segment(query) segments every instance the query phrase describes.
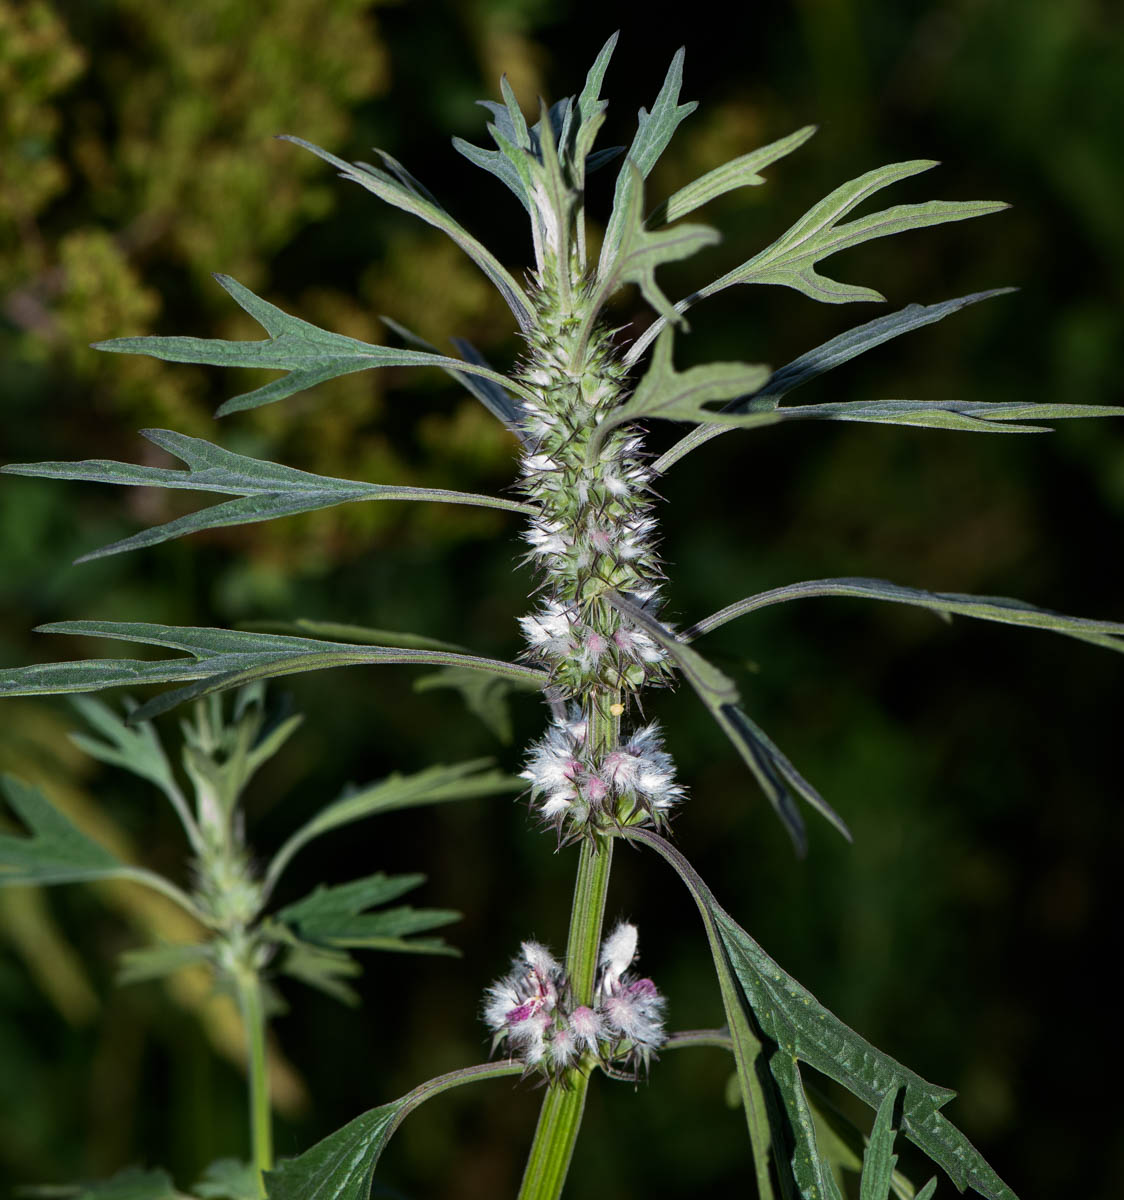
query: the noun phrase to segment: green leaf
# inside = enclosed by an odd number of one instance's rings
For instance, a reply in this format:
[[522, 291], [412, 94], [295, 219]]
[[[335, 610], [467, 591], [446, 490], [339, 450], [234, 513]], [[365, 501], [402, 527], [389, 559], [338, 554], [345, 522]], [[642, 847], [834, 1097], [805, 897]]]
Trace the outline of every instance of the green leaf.
[[305, 618], [299, 618], [289, 621], [247, 621], [244, 626], [247, 630], [314, 637], [331, 640], [391, 647], [464, 652], [464, 647], [415, 633], [395, 631], [343, 623], [321, 621]]
[[301, 940], [287, 926], [267, 918], [262, 927], [269, 940], [282, 947], [282, 952], [277, 968], [280, 972], [319, 990], [349, 1007], [358, 1007], [362, 1001], [359, 993], [343, 981], [362, 975], [362, 966], [346, 951], [326, 948]]
[[[817, 1087], [807, 1085], [808, 1101], [815, 1122], [817, 1142], [821, 1156], [833, 1169], [836, 1174], [843, 1171], [859, 1174], [862, 1169], [862, 1160], [867, 1138]], [[908, 1178], [899, 1170], [893, 1170], [891, 1177], [891, 1188], [897, 1200], [915, 1200], [916, 1190]]]
[[779, 1066], [783, 1079], [789, 1062], [799, 1060], [840, 1083], [876, 1111], [889, 1093], [904, 1089], [901, 1111], [901, 1128], [908, 1138], [946, 1171], [960, 1191], [970, 1186], [988, 1200], [1016, 1200], [1015, 1193], [998, 1177], [976, 1149], [939, 1111], [956, 1093], [929, 1083], [869, 1043], [818, 1002], [815, 997], [787, 973], [722, 909], [699, 876], [676, 849], [650, 830], [627, 830], [625, 836], [649, 845], [675, 867], [693, 894], [706, 922], [712, 922], [743, 997], [765, 1037], [775, 1046], [770, 1063], [775, 1078]]
[[[280, 135], [281, 139], [302, 147], [337, 168], [341, 177], [357, 183], [387, 203], [411, 214], [445, 233], [475, 262], [502, 295], [523, 330], [528, 331], [534, 324], [534, 310], [522, 289], [493, 255], [473, 237], [440, 206], [432, 195], [391, 156], [376, 150], [389, 172], [367, 164], [347, 162], [301, 138], [290, 135]], [[500, 379], [505, 386], [513, 386]]]
[[880, 167], [838, 188], [808, 212], [772, 245], [691, 297], [690, 304], [736, 284], [773, 284], [791, 287], [827, 304], [864, 300], [879, 301], [886, 299], [874, 289], [839, 283], [817, 273], [815, 266], [820, 260], [870, 240], [905, 231], [997, 212], [1010, 206], [1001, 202], [952, 202], [938, 201], [901, 205], [841, 224], [840, 219], [878, 190], [938, 165], [932, 160], [917, 160]]
[[892, 602], [925, 608], [943, 615], [959, 615], [1027, 628], [1047, 630], [1110, 649], [1124, 652], [1124, 623], [1068, 616], [1011, 598], [932, 592], [900, 586], [884, 580], [861, 578], [837, 578], [796, 583], [747, 597], [713, 614], [680, 635], [682, 640], [690, 641], [717, 628], [733, 619], [771, 605], [798, 599], [828, 596], [844, 596]]
[[418, 910], [405, 906], [373, 913], [367, 910], [397, 898], [425, 882], [425, 876], [419, 874], [392, 876], [379, 873], [343, 885], [319, 886], [305, 898], [285, 907], [275, 915], [277, 920], [289, 926], [302, 940], [333, 949], [360, 948], [428, 953], [458, 954], [439, 938], [406, 940], [413, 934], [445, 926], [460, 919], [460, 914], [449, 910]]
[[213, 965], [214, 960], [212, 948], [208, 943], [193, 943], [177, 944], [164, 943], [127, 951], [120, 955], [116, 981], [120, 985], [129, 985], [165, 977], [188, 967], [204, 964]]
[[525, 786], [523, 781], [488, 768], [494, 760], [481, 758], [449, 766], [436, 765], [409, 776], [394, 774], [386, 779], [362, 788], [349, 788], [291, 836], [272, 861], [265, 877], [264, 887], [267, 895], [297, 851], [313, 839], [330, 831], [377, 814], [407, 808], [522, 790]]
[[622, 424], [645, 418], [700, 422], [709, 420], [711, 415], [705, 406], [720, 401], [726, 401], [758, 391], [770, 376], [770, 368], [760, 364], [713, 362], [676, 373], [672, 361], [673, 329], [668, 325], [657, 342], [649, 368], [630, 397], [607, 414], [589, 439], [588, 460], [594, 462], [610, 432]]
[[738, 689], [730, 679], [639, 606], [613, 593], [605, 597], [629, 620], [638, 625], [666, 650], [752, 772], [793, 842], [798, 855], [805, 855], [807, 847], [805, 826], [794, 799], [800, 796], [851, 841], [851, 835], [844, 821], [810, 783], [806, 781], [770, 738], [740, 709]]
[[[1017, 289], [1003, 288], [969, 295], [930, 305], [911, 304], [899, 311], [852, 328], [795, 359], [776, 371], [752, 398], [753, 406], [764, 406], [766, 401], [772, 401], [774, 407], [785, 394], [857, 356], [895, 337], [933, 323], [973, 303], [1012, 292]], [[654, 465], [654, 471], [661, 473], [692, 450], [715, 437], [733, 430], [729, 425], [711, 424], [693, 430], [661, 456]], [[641, 354], [662, 323], [657, 320], [626, 355], [626, 362]]]
[[65, 621], [39, 627], [39, 631], [108, 638], [143, 643], [186, 652], [191, 657], [159, 660], [95, 660], [42, 664], [0, 671], [0, 696], [89, 692], [117, 686], [172, 682], [183, 685], [154, 698], [130, 715], [131, 720], [141, 721], [168, 710], [189, 699], [263, 679], [338, 666], [408, 664], [435, 666], [462, 666], [527, 682], [545, 682], [545, 673], [524, 666], [448, 652], [368, 646], [271, 634], [197, 627], [180, 627], [131, 622]]
[[136, 353], [174, 362], [287, 371], [288, 375], [224, 403], [216, 412], [220, 416], [272, 403], [333, 378], [365, 369], [394, 366], [433, 366], [486, 376], [518, 393], [528, 394], [520, 384], [494, 372], [441, 355], [370, 344], [321, 329], [270, 304], [227, 275], [214, 276], [221, 286], [264, 328], [269, 338], [257, 342], [160, 336], [126, 337], [96, 343], [93, 348], [119, 353]]
[[34, 1189], [34, 1194], [40, 1196], [65, 1197], [69, 1200], [190, 1200], [176, 1190], [168, 1173], [162, 1170], [149, 1170], [136, 1167], [128, 1167], [106, 1180], [54, 1187]]
[[[891, 400], [836, 402], [775, 408], [766, 398], [758, 411], [751, 396], [742, 412], [715, 412], [705, 417], [706, 421], [740, 429], [760, 428], [794, 420], [824, 420], [869, 423], [999, 434], [1023, 434], [1051, 432], [1050, 426], [1010, 424], [1011, 422], [1124, 416], [1124, 407], [1111, 406], [1042, 403]], [[655, 465], [661, 469], [682, 455], [672, 453]], [[701, 434], [701, 441], [711, 436], [708, 425]]]
[[653, 212], [646, 223], [653, 227], [676, 221], [705, 204], [733, 190], [747, 186], [759, 186], [766, 182], [760, 172], [805, 143], [816, 132], [817, 126], [808, 125], [766, 146], [736, 158], [714, 169], [676, 192]]
[[901, 1088], [895, 1087], [886, 1092], [879, 1106], [864, 1157], [860, 1188], [860, 1200], [888, 1200], [897, 1157], [892, 1151], [896, 1135], [895, 1109]]
[[379, 1157], [405, 1117], [427, 1100], [457, 1086], [486, 1079], [518, 1075], [524, 1070], [521, 1063], [504, 1062], [486, 1064], [453, 1072], [428, 1081], [398, 1100], [366, 1112], [295, 1158], [282, 1160], [273, 1171], [266, 1173], [266, 1187], [269, 1200], [367, 1200]]
[[[100, 740], [81, 733], [70, 733], [70, 740], [94, 759], [123, 768], [152, 783], [164, 793], [178, 809], [187, 803], [176, 780], [173, 769], [153, 726], [147, 722], [128, 724], [103, 702], [89, 697], [75, 696], [70, 703], [104, 740]], [[137, 706], [130, 698], [125, 700], [127, 711], [132, 712]]]
[[450, 688], [458, 690], [470, 712], [477, 716], [502, 743], [509, 744], [512, 738], [512, 727], [509, 700], [513, 692], [531, 690], [530, 686], [516, 681], [456, 667], [450, 667], [434, 673], [418, 677], [413, 684], [415, 692], [425, 692], [433, 689]]
[[46, 798], [41, 791], [5, 773], [0, 778], [0, 787], [11, 810], [28, 829], [31, 836], [0, 835], [0, 886], [59, 884], [93, 880], [131, 874], [131, 869], [98, 843], [85, 835]]
[[578, 191], [583, 191], [586, 173], [593, 168], [593, 163], [588, 163], [596, 137], [604, 121], [607, 102], [600, 98], [600, 92], [608, 66], [619, 36], [619, 31], [613, 33], [605, 43], [588, 73], [583, 88], [576, 101], [577, 123], [573, 130], [573, 148], [569, 155], [571, 166], [571, 176]]
[[233, 1158], [225, 1158], [210, 1164], [205, 1170], [200, 1180], [193, 1185], [193, 1192], [203, 1200], [259, 1200], [257, 1174], [252, 1164]]
[[830, 1163], [820, 1149], [814, 1114], [807, 1098], [797, 1061], [791, 1056], [778, 1054], [770, 1055], [769, 1066], [777, 1084], [788, 1121], [784, 1143], [789, 1146], [789, 1163], [802, 1200], [843, 1200]]
[[627, 206], [623, 211], [613, 253], [607, 254], [610, 245], [607, 235], [596, 287], [579, 343], [579, 351], [584, 350], [584, 342], [600, 309], [612, 294], [627, 283], [637, 283], [646, 301], [670, 322], [686, 324], [656, 283], [654, 271], [661, 264], [684, 259], [719, 240], [718, 232], [706, 226], [685, 224], [654, 231], [647, 230], [642, 219], [643, 185], [639, 169], [628, 159], [621, 171], [633, 180], [633, 187], [626, 193]]
[[386, 500], [436, 501], [487, 507], [526, 514], [534, 511], [529, 505], [501, 498], [449, 490], [382, 485], [322, 476], [225, 450], [205, 440], [162, 429], [144, 429], [142, 436], [188, 465], [187, 471], [99, 460], [8, 465], [0, 469], [11, 474], [136, 486], [150, 486], [222, 493], [240, 497], [154, 527], [86, 554], [76, 561], [81, 562], [153, 545], [202, 530], [257, 522], [357, 501]]
[[636, 214], [642, 206], [642, 184], [667, 146], [679, 124], [697, 108], [697, 101], [679, 105], [685, 49], [681, 47], [673, 57], [663, 85], [649, 114], [645, 108], [639, 109], [637, 131], [617, 178], [612, 211], [604, 240], [598, 274], [605, 278], [612, 258], [620, 256], [620, 249], [630, 227], [642, 223]]

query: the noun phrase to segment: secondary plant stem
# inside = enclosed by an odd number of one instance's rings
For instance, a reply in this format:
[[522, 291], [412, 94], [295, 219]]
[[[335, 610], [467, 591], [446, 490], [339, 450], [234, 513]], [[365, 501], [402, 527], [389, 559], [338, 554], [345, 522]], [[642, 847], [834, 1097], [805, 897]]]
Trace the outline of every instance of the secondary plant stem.
[[236, 990], [246, 1032], [249, 1087], [249, 1108], [253, 1166], [259, 1195], [265, 1197], [264, 1175], [273, 1165], [271, 1113], [266, 1045], [266, 1024], [260, 978], [256, 972], [247, 967], [239, 970], [235, 977]]

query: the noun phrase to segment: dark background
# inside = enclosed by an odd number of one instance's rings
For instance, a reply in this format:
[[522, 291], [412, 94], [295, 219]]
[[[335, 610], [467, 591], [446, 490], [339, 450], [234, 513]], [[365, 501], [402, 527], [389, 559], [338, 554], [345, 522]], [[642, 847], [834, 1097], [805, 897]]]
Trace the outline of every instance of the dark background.
[[[701, 100], [650, 181], [653, 196], [811, 121], [821, 132], [756, 187], [723, 198], [702, 215], [726, 240], [661, 279], [676, 298], [753, 254], [838, 183], [888, 161], [931, 156], [944, 165], [885, 193], [885, 204], [930, 198], [1011, 200], [1011, 212], [875, 242], [826, 262], [832, 276], [880, 288], [890, 305], [821, 306], [785, 288], [734, 289], [696, 310], [679, 365], [718, 358], [780, 363], [881, 311], [1009, 284], [1022, 289], [892, 343], [809, 386], [800, 399], [940, 398], [1120, 403], [1124, 64], [1120, 8], [1093, 0], [962, 0], [909, 4], [815, 0], [769, 6], [693, 4], [672, 20], [630, 5], [535, 0], [373, 4], [366, 0], [0, 3], [0, 381], [3, 461], [104, 457], [147, 462], [136, 428], [162, 425], [324, 474], [491, 491], [510, 481], [513, 444], [485, 412], [434, 372], [358, 374], [216, 425], [216, 405], [249, 386], [244, 375], [92, 353], [87, 342], [133, 332], [258, 337], [208, 275], [223, 270], [306, 319], [373, 341], [385, 311], [433, 339], [468, 335], [501, 367], [519, 352], [506, 310], [456, 248], [270, 135], [291, 131], [352, 159], [377, 144], [399, 158], [517, 270], [531, 252], [517, 202], [448, 147], [454, 133], [478, 142], [503, 69], [526, 105], [576, 91], [607, 34], [623, 31], [603, 92], [612, 102], [602, 144], [627, 143], [678, 45], [688, 45], [684, 98]], [[947, 1111], [1021, 1195], [1117, 1196], [1124, 1162], [1114, 961], [1118, 940], [1120, 658], [1061, 638], [848, 600], [817, 600], [765, 612], [720, 630], [702, 646], [740, 685], [753, 714], [853, 826], [853, 848], [811, 816], [811, 854], [800, 863], [732, 751], [686, 690], [651, 697], [690, 793], [674, 834], [726, 907], [834, 1012], [920, 1073], [960, 1092]], [[1083, 422], [1027, 438], [812, 423], [720, 439], [677, 466], [663, 482], [669, 616], [686, 624], [748, 593], [803, 578], [866, 574], [917, 587], [1017, 596], [1061, 611], [1123, 619], [1124, 435], [1112, 422]], [[44, 620], [91, 617], [221, 625], [302, 616], [414, 630], [509, 658], [529, 583], [512, 519], [486, 511], [366, 504], [220, 532], [74, 568], [72, 557], [178, 511], [182, 497], [7, 478], [0, 502], [0, 662], [112, 651], [28, 634]], [[106, 886], [0, 896], [0, 1180], [35, 1184], [108, 1174], [131, 1161], [167, 1166], [185, 1188], [212, 1158], [246, 1151], [233, 1015], [191, 980], [114, 990], [114, 956], [150, 935], [187, 936], [162, 905]], [[379, 869], [427, 871], [419, 902], [462, 909], [461, 960], [370, 957], [354, 1012], [289, 982], [280, 1039], [278, 1151], [291, 1154], [424, 1078], [485, 1057], [478, 998], [527, 935], [563, 947], [574, 864], [506, 797], [389, 817], [315, 844], [295, 866], [282, 899]], [[500, 745], [449, 692], [414, 694], [405, 668], [299, 677], [288, 686], [307, 723], [250, 793], [251, 835], [263, 857], [346, 782], [487, 753], [513, 771], [544, 717], [534, 700], [516, 705], [514, 744]], [[597, 1081], [569, 1185], [573, 1196], [708, 1196], [749, 1186], [744, 1123], [723, 1101], [729, 1058], [703, 1049], [666, 1056], [639, 1089]], [[503, 1081], [446, 1095], [407, 1121], [384, 1160], [386, 1185], [407, 1196], [490, 1197], [513, 1194], [540, 1099], [534, 1089]], [[64, 702], [8, 701], [0, 725], [0, 764], [43, 783], [88, 829], [183, 879], [175, 820], [139, 783], [86, 759], [64, 739], [74, 719]], [[669, 996], [672, 1028], [719, 1024], [722, 1013], [696, 911], [661, 861], [620, 850], [609, 909], [639, 922], [643, 965]], [[613, 313], [621, 325], [649, 318], [631, 293]], [[592, 199], [605, 213], [611, 172]]]

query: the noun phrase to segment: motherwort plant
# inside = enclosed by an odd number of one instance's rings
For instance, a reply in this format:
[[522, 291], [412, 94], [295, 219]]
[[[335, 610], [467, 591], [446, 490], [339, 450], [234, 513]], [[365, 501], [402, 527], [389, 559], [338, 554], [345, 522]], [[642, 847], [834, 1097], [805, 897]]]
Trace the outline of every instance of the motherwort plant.
[[[391, 156], [356, 165], [290, 137], [379, 198], [447, 233], [499, 289], [520, 329], [526, 352], [507, 374], [493, 369], [463, 340], [452, 358], [394, 326], [407, 348], [365, 344], [289, 315], [224, 275], [218, 282], [266, 331], [263, 341], [235, 342], [176, 337], [121, 338], [99, 347], [179, 362], [275, 369], [287, 374], [223, 404], [220, 415], [251, 409], [346, 373], [385, 366], [436, 366], [457, 379], [512, 431], [521, 446], [517, 499], [316, 476], [165, 430], [145, 430], [146, 438], [183, 461], [187, 470], [98, 461], [10, 466], [12, 473], [217, 492], [231, 498], [93, 552], [113, 554], [201, 530], [351, 502], [404, 499], [490, 506], [525, 518], [526, 556], [536, 572], [533, 608], [520, 619], [527, 646], [517, 663], [483, 659], [426, 639], [367, 638], [304, 624], [295, 634], [68, 620], [48, 630], [143, 642], [187, 655], [159, 660], [74, 662], [0, 671], [0, 692], [17, 695], [174, 683], [129, 715], [135, 724], [196, 697], [277, 676], [335, 666], [415, 663], [491, 675], [500, 686], [540, 690], [550, 710], [548, 727], [526, 754], [521, 772], [549, 841], [576, 860], [576, 881], [564, 955], [529, 940], [482, 1001], [495, 1057], [421, 1085], [407, 1096], [367, 1112], [302, 1155], [273, 1166], [267, 1152], [256, 1157], [273, 1200], [366, 1197], [382, 1149], [403, 1118], [429, 1096], [469, 1081], [510, 1074], [539, 1077], [542, 1108], [520, 1195], [552, 1198], [562, 1191], [592, 1076], [637, 1078], [666, 1048], [717, 1043], [732, 1051], [760, 1197], [839, 1198], [842, 1171], [863, 1165], [828, 1138], [801, 1079], [801, 1063], [831, 1077], [877, 1111], [860, 1183], [863, 1200], [913, 1193], [894, 1168], [893, 1139], [898, 1129], [945, 1171], [955, 1186], [998, 1200], [1015, 1195], [941, 1111], [952, 1097], [864, 1041], [786, 974], [725, 911], [669, 837], [669, 817], [685, 797], [659, 727], [640, 714], [642, 690], [684, 678], [714, 716], [802, 853], [804, 802], [848, 836], [845, 823], [745, 711], [734, 683], [691, 646], [723, 623], [771, 604], [811, 596], [857, 596], [1055, 632], [1117, 650], [1124, 648], [1124, 624], [1067, 617], [1012, 600], [921, 591], [870, 578], [823, 579], [784, 586], [736, 602], [678, 633], [662, 617], [655, 480], [715, 436], [791, 421], [851, 421], [990, 433], [1041, 431], [1027, 421], [1114, 415], [1121, 410], [1083, 405], [888, 400], [789, 404], [789, 392], [870, 349], [1001, 293], [994, 290], [901, 310], [854, 327], [778, 369], [733, 361], [676, 370], [673, 354], [689, 308], [734, 285], [781, 285], [828, 304], [883, 300], [877, 292], [820, 274], [823, 259], [877, 237], [1000, 211], [1002, 203], [930, 201], [849, 216], [876, 192], [936, 165], [921, 159], [882, 166], [841, 185], [762, 251], [675, 304], [661, 290], [655, 270], [719, 241], [715, 230], [683, 219], [725, 192], [765, 182], [761, 173], [809, 140], [810, 127], [726, 163], [651, 206], [645, 180], [694, 104], [680, 102], [682, 51], [627, 149], [594, 149], [607, 106], [599, 95], [616, 37], [599, 53], [579, 96], [544, 107], [530, 124], [504, 80], [502, 103], [487, 103], [493, 149], [456, 141], [456, 149], [508, 187], [530, 220], [535, 263], [523, 285]], [[614, 845], [621, 838], [651, 850], [675, 870], [699, 906], [725, 1011], [725, 1028], [701, 1034], [665, 1033], [665, 999], [635, 965], [639, 933], [629, 922], [603, 930]], [[650, 326], [631, 343], [611, 328], [607, 302], [632, 283], [655, 312]], [[616, 174], [612, 207], [599, 240], [586, 222], [586, 177], [611, 165]], [[644, 426], [652, 421], [676, 421], [690, 429], [657, 459], [644, 451]], [[16, 881], [26, 839], [4, 841], [0, 882]]]

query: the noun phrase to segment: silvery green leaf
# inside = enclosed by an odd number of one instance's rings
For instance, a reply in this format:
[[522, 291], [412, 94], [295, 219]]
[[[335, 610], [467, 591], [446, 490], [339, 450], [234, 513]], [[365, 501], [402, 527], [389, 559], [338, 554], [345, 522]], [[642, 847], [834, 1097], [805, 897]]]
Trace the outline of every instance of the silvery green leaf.
[[[895, 313], [867, 322], [833, 338], [775, 371], [752, 399], [756, 403], [772, 402], [773, 406], [792, 390], [863, 353], [895, 337], [933, 323], [971, 304], [996, 296], [1009, 294], [1017, 289], [1003, 288], [969, 295], [930, 305], [911, 304]], [[654, 465], [654, 471], [662, 472], [694, 449], [722, 433], [731, 432], [732, 426], [710, 424], [693, 430], [662, 455]], [[647, 343], [649, 330], [637, 344]]]
[[0, 834], [0, 886], [62, 884], [131, 875], [133, 871], [108, 850], [82, 832], [48, 800], [40, 790], [5, 773], [0, 778], [0, 788], [11, 810], [28, 831], [29, 835]]
[[765, 250], [690, 297], [689, 304], [736, 284], [773, 284], [789, 286], [817, 300], [830, 303], [886, 299], [874, 289], [839, 283], [817, 273], [816, 264], [822, 259], [863, 242], [901, 232], [1001, 211], [1010, 206], [1001, 202], [956, 202], [934, 201], [896, 206], [840, 225], [839, 220], [876, 191], [938, 165], [932, 160], [917, 160], [880, 167], [836, 189]]
[[202, 1200], [259, 1200], [257, 1174], [253, 1165], [234, 1158], [225, 1158], [210, 1164], [205, 1170], [201, 1179], [193, 1185], [193, 1191]]
[[[93, 344], [95, 349], [120, 353], [136, 353], [174, 362], [285, 371], [289, 374], [224, 403], [216, 412], [220, 416], [272, 403], [328, 380], [362, 370], [393, 366], [433, 366], [492, 377], [496, 373], [444, 356], [371, 344], [321, 329], [265, 301], [228, 276], [215, 275], [220, 284], [270, 335], [262, 341], [234, 341], [188, 337], [147, 336], [118, 338]], [[521, 385], [496, 375], [494, 380], [519, 392]]]
[[628, 192], [614, 251], [608, 256], [603, 252], [594, 296], [590, 303], [587, 324], [591, 323], [603, 305], [616, 290], [630, 282], [638, 284], [642, 294], [649, 304], [671, 322], [685, 324], [656, 283], [654, 273], [656, 267], [664, 263], [681, 260], [718, 241], [720, 237], [715, 230], [701, 225], [683, 224], [654, 231], [646, 230], [642, 219], [643, 185], [638, 168], [628, 159], [621, 172], [634, 180], [634, 186]]
[[523, 331], [530, 329], [534, 320], [533, 308], [522, 289], [491, 253], [463, 229], [399, 163], [388, 155], [378, 151], [385, 165], [391, 167], [391, 173], [372, 167], [349, 163], [303, 139], [290, 135], [281, 135], [282, 139], [303, 147], [337, 168], [342, 178], [354, 181], [386, 202], [415, 216], [445, 233], [466, 252], [488, 277], [504, 298]]
[[[460, 383], [513, 433], [523, 441], [524, 437], [521, 429], [518, 404], [506, 391], [490, 378], [473, 375], [446, 367], [446, 372]], [[381, 314], [380, 320], [407, 342], [429, 352], [439, 353], [436, 347], [391, 318]], [[474, 365], [494, 372], [482, 354], [467, 339], [453, 338], [451, 340], [463, 358]]]
[[274, 1170], [266, 1173], [266, 1189], [269, 1200], [368, 1200], [375, 1171], [382, 1152], [406, 1116], [430, 1098], [458, 1086], [480, 1080], [513, 1076], [522, 1073], [522, 1064], [506, 1061], [467, 1068], [427, 1081], [400, 1099], [362, 1114], [297, 1157], [280, 1161]]
[[352, 502], [378, 500], [438, 501], [522, 512], [533, 511], [530, 506], [502, 498], [456, 491], [377, 484], [322, 476], [226, 450], [207, 441], [168, 430], [148, 429], [140, 431], [146, 439], [187, 464], [187, 471], [100, 460], [8, 465], [1, 470], [12, 474], [50, 478], [216, 492], [240, 497], [153, 527], [83, 555], [79, 562], [146, 547], [203, 530], [257, 522]]
[[275, 914], [275, 920], [286, 924], [303, 941], [333, 949], [373, 949], [422, 953], [459, 954], [439, 938], [411, 938], [415, 934], [446, 926], [460, 919], [460, 914], [449, 910], [423, 909], [402, 906], [377, 912], [368, 911], [414, 889], [426, 880], [421, 874], [394, 876], [378, 873], [343, 885], [318, 887], [303, 899], [287, 906]]
[[501, 151], [478, 146], [459, 137], [454, 137], [451, 142], [455, 149], [472, 163], [500, 179], [519, 200], [525, 209], [530, 213], [530, 203], [518, 170], [508, 156]]
[[863, 1159], [863, 1166], [860, 1184], [860, 1200], [888, 1200], [897, 1157], [892, 1151], [897, 1131], [895, 1110], [901, 1088], [895, 1087], [886, 1092], [879, 1105]]
[[766, 182], [760, 172], [805, 143], [816, 131], [817, 127], [809, 125], [768, 145], [727, 162], [677, 191], [655, 210], [648, 219], [648, 226], [653, 227], [676, 221], [705, 204], [733, 190], [747, 186], [758, 186]]
[[330, 831], [377, 814], [406, 808], [519, 791], [525, 786], [523, 781], [490, 768], [493, 760], [482, 758], [448, 766], [439, 765], [405, 776], [396, 773], [383, 780], [363, 787], [349, 787], [334, 801], [322, 809], [288, 839], [270, 864], [262, 884], [267, 895], [293, 856], [311, 840]]
[[807, 848], [805, 826], [794, 799], [800, 796], [851, 841], [851, 835], [844, 821], [810, 783], [806, 781], [770, 738], [739, 707], [740, 696], [734, 682], [638, 605], [611, 592], [606, 598], [630, 621], [637, 625], [662, 646], [678, 667], [751, 771], [792, 840], [797, 853], [802, 856]]
[[134, 984], [168, 976], [185, 968], [204, 964], [213, 965], [214, 958], [212, 947], [206, 943], [190, 943], [178, 944], [162, 943], [157, 945], [126, 951], [119, 956], [116, 982], [120, 985]]
[[1124, 651], [1124, 622], [1103, 621], [1070, 616], [1034, 606], [1016, 599], [955, 593], [942, 593], [904, 587], [884, 580], [861, 578], [839, 578], [809, 581], [788, 585], [745, 598], [713, 614], [679, 636], [688, 642], [736, 618], [767, 606], [792, 600], [825, 596], [840, 596], [879, 600], [925, 608], [943, 615], [958, 615], [1005, 624], [1051, 631], [1117, 651]]
[[[759, 410], [752, 396], [739, 412], [715, 412], [706, 419], [712, 423], [740, 429], [762, 428], [789, 421], [822, 420], [892, 425], [996, 434], [1027, 434], [1052, 432], [1051, 426], [1018, 424], [1022, 422], [1123, 416], [1124, 406], [1043, 403], [892, 400], [835, 402], [773, 408], [771, 400], [763, 400]], [[674, 449], [655, 465], [663, 470], [680, 456]], [[704, 428], [704, 441], [709, 435], [709, 425]]]
[[600, 98], [600, 91], [607, 68], [618, 39], [619, 32], [614, 32], [605, 43], [588, 73], [583, 88], [576, 101], [578, 122], [573, 131], [573, 150], [570, 156], [572, 177], [575, 186], [580, 192], [583, 188], [586, 174], [620, 152], [616, 150], [600, 152], [596, 159], [591, 158], [593, 144], [604, 119], [607, 102]]
[[629, 398], [608, 413], [597, 427], [589, 442], [589, 459], [594, 462], [610, 431], [625, 423], [646, 418], [698, 422], [708, 420], [712, 413], [706, 406], [757, 392], [770, 376], [770, 368], [760, 364], [714, 362], [690, 368], [683, 372], [675, 371], [672, 361], [673, 329], [668, 325], [658, 340], [648, 369]]
[[618, 256], [620, 244], [633, 220], [633, 208], [642, 207], [642, 184], [667, 146], [679, 124], [697, 108], [697, 101], [679, 105], [685, 49], [680, 48], [673, 57], [664, 82], [650, 113], [644, 107], [639, 110], [637, 131], [617, 178], [612, 211], [604, 240], [598, 275], [604, 277], [613, 258]]
[[115, 639], [150, 644], [187, 653], [191, 657], [160, 660], [95, 660], [42, 664], [0, 671], [0, 696], [89, 692], [117, 686], [172, 682], [182, 685], [147, 702], [130, 717], [142, 721], [195, 697], [276, 676], [347, 665], [410, 664], [438, 666], [464, 666], [521, 680], [545, 682], [545, 673], [519, 665], [448, 652], [358, 645], [289, 636], [198, 627], [180, 627], [131, 622], [67, 621], [39, 627], [39, 631]]
[[938, 1111], [956, 1095], [953, 1091], [931, 1084], [871, 1044], [846, 1025], [785, 971], [724, 911], [693, 868], [673, 846], [649, 830], [628, 830], [625, 836], [651, 846], [677, 870], [696, 900], [709, 934], [713, 930], [740, 989], [741, 997], [766, 1039], [774, 1046], [769, 1068], [784, 1079], [793, 1060], [805, 1063], [839, 1083], [876, 1111], [889, 1093], [905, 1088], [901, 1104], [901, 1128], [908, 1138], [946, 1171], [959, 1190], [971, 1187], [988, 1200], [1017, 1200], [1013, 1191], [1000, 1179], [969, 1140]]

